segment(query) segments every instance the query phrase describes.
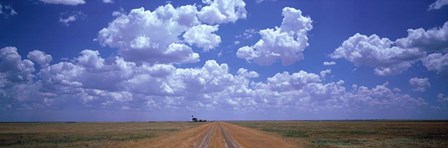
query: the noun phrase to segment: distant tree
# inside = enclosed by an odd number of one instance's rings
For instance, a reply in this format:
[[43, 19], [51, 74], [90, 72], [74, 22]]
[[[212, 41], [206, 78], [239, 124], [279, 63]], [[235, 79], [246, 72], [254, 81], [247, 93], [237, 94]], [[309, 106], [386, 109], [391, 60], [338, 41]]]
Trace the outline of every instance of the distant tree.
[[198, 122], [198, 119], [196, 118], [192, 115], [192, 122]]

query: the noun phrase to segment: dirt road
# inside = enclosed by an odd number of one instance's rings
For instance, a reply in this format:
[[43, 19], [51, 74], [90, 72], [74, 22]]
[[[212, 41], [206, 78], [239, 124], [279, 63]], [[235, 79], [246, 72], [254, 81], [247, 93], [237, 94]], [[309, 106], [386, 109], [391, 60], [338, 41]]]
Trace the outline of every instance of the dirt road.
[[266, 147], [271, 148], [279, 147], [284, 148], [293, 147], [297, 147], [297, 146], [287, 142], [281, 138], [276, 136], [267, 134], [257, 130], [239, 126], [233, 124], [222, 122], [213, 122], [191, 129], [177, 133], [173, 135], [162, 137], [155, 138], [153, 142], [149, 143], [148, 147], [180, 147], [203, 148], [211, 147], [216, 148], [241, 148], [245, 147], [249, 148], [253, 147], [260, 148]]

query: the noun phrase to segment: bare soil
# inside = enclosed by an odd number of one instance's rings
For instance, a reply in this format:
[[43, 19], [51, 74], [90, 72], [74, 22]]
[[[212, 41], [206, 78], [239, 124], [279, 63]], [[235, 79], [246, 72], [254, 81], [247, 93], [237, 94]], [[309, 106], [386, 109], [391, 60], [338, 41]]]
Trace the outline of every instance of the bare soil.
[[198, 127], [183, 131], [177, 133], [172, 135], [155, 138], [144, 147], [185, 147], [198, 148], [196, 147], [204, 148], [208, 147], [231, 148], [255, 147], [260, 148], [267, 147], [271, 148], [276, 147], [288, 148], [289, 147], [298, 147], [298, 145], [295, 145], [284, 140], [281, 137], [265, 133], [257, 130], [239, 126], [233, 124], [222, 122], [213, 122]]

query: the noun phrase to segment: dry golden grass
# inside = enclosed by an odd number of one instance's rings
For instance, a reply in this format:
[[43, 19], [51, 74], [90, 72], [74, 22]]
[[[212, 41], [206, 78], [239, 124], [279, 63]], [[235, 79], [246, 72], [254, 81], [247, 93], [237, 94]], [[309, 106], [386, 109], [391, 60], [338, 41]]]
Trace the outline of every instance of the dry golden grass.
[[25, 147], [92, 147], [103, 147], [121, 145], [126, 145], [126, 143], [136, 143], [160, 136], [174, 133], [178, 131], [187, 129], [201, 125], [201, 123], [181, 122], [153, 122], [149, 123], [141, 122], [130, 122], [126, 123], [0, 123], [0, 146]]
[[[307, 147], [448, 147], [448, 121], [442, 121], [425, 122], [421, 121], [314, 121], [286, 121], [282, 122], [274, 121], [261, 121], [259, 122], [232, 122], [235, 124], [262, 130], [277, 137], [282, 137], [290, 143]], [[177, 143], [170, 141], [168, 137], [178, 137], [183, 135], [185, 139], [190, 139], [190, 141], [197, 141], [193, 137], [201, 137], [201, 133], [207, 130], [205, 123], [177, 122], [154, 122], [150, 123], [138, 122], [133, 123], [0, 123], [0, 147], [4, 146], [15, 147], [130, 147], [157, 147], [157, 143], [160, 143], [165, 140], [170, 143]], [[237, 141], [244, 141], [238, 137], [252, 138], [251, 134], [242, 130], [231, 130]], [[223, 143], [222, 137], [211, 140], [211, 146], [218, 143]], [[215, 131], [218, 134], [222, 132]]]
[[254, 128], [282, 136], [289, 141], [308, 147], [448, 147], [448, 121], [383, 121], [286, 121], [282, 122], [274, 121], [263, 121], [257, 122], [233, 122], [234, 124]]
[[146, 147], [155, 148], [175, 148], [179, 147], [188, 148], [193, 148], [198, 146], [203, 138], [205, 132], [207, 132], [210, 126], [210, 124], [200, 123], [190, 123], [193, 124], [199, 125], [199, 126], [192, 128], [186, 129], [178, 132], [172, 133], [155, 138], [149, 139], [144, 139], [137, 141], [130, 141], [113, 146], [116, 147], [141, 147], [148, 148]]
[[251, 128], [243, 127], [232, 124], [226, 123], [221, 123], [226, 131], [231, 135], [233, 139], [237, 141], [242, 147], [253, 148], [288, 148], [301, 147], [297, 144], [288, 142], [280, 136], [276, 135], [267, 134], [264, 132]]

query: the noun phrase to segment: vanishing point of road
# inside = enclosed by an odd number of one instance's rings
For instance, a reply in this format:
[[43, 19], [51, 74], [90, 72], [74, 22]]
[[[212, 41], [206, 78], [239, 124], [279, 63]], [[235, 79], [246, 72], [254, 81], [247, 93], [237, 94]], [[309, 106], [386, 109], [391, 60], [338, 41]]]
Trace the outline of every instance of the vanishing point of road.
[[201, 148], [241, 148], [245, 147], [250, 148], [261, 148], [265, 147], [270, 148], [278, 148], [298, 147], [292, 144], [277, 136], [272, 135], [261, 132], [257, 130], [239, 126], [233, 124], [222, 122], [213, 122], [201, 126], [180, 132], [170, 136], [162, 137], [157, 138], [155, 142], [150, 147], [178, 147]]

